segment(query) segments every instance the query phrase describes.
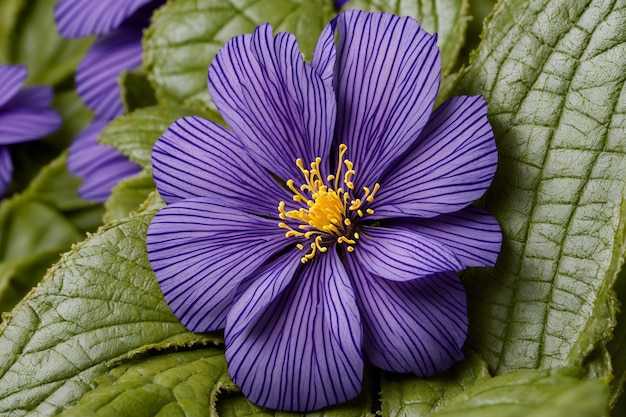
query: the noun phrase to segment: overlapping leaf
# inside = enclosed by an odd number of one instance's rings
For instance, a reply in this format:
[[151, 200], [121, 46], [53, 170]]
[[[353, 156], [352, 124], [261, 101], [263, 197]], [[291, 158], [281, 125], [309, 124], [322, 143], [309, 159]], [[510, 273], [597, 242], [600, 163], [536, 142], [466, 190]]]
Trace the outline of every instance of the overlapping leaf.
[[107, 125], [98, 139], [100, 143], [116, 147], [121, 152], [130, 159], [145, 168], [151, 168], [151, 153], [153, 145], [159, 137], [169, 126], [174, 121], [184, 116], [193, 115], [208, 117], [215, 120], [220, 118], [208, 110], [203, 111], [180, 107], [159, 107], [155, 106], [137, 109], [133, 113], [119, 117]]
[[[566, 365], [582, 366], [593, 351], [601, 351], [610, 335], [615, 310], [612, 286], [622, 261], [624, 234], [624, 173], [626, 169], [626, 96], [624, 86], [626, 78], [626, 1], [504, 0], [490, 22], [481, 47], [459, 85], [458, 93], [483, 94], [489, 104], [489, 116], [494, 128], [500, 155], [498, 172], [484, 204], [500, 221], [505, 237], [501, 255], [495, 270], [478, 271], [467, 276], [471, 318], [470, 340], [497, 374], [521, 368], [548, 368]], [[595, 363], [600, 368], [607, 364]]]
[[159, 204], [158, 200], [150, 208], [131, 218], [110, 224], [65, 255], [33, 293], [19, 304], [0, 330], [0, 415], [53, 415], [79, 399], [90, 388], [89, 384], [94, 378], [107, 372], [107, 363], [125, 358], [132, 358], [135, 352], [170, 346], [183, 346], [215, 340], [213, 336], [195, 335], [186, 331], [166, 305], [149, 265], [144, 240], [147, 227]]
[[149, 76], [156, 87], [157, 97], [162, 103], [181, 104], [197, 103], [213, 108], [207, 89], [207, 73], [209, 65], [220, 47], [233, 36], [252, 32], [256, 26], [267, 22], [271, 23], [276, 31], [284, 31], [293, 33], [297, 36], [301, 50], [309, 61], [318, 37], [322, 30], [334, 14], [333, 0], [183, 0], [169, 3], [158, 12], [144, 39], [144, 63]]
[[106, 212], [104, 218], [105, 223], [114, 220], [119, 220], [129, 216], [133, 212], [137, 210], [141, 205], [155, 189], [155, 186], [151, 171], [147, 170], [143, 170], [134, 177], [124, 179], [113, 188], [111, 195], [105, 204]]

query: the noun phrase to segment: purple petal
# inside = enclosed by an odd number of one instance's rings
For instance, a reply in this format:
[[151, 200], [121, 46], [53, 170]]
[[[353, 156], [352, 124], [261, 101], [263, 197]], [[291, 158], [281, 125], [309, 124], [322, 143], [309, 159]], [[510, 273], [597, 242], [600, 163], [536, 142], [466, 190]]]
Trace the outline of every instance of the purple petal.
[[389, 280], [400, 281], [406, 281], [444, 271], [458, 271], [464, 269], [465, 265], [460, 261], [452, 250], [439, 242], [426, 236], [404, 228], [396, 227], [374, 227], [368, 226], [363, 228], [353, 254], [359, 264], [364, 265], [371, 273]]
[[62, 125], [62, 119], [56, 110], [36, 107], [23, 107], [19, 108], [5, 109], [0, 112], [0, 145], [6, 145], [28, 141], [40, 138], [56, 131]]
[[345, 4], [349, 2], [349, 0], [335, 0], [335, 8], [338, 9], [342, 8]]
[[142, 43], [141, 45], [142, 28], [121, 28], [96, 40], [78, 67], [76, 75], [77, 92], [90, 109], [94, 111], [96, 117], [101, 119], [110, 120], [123, 113], [124, 108], [120, 96], [120, 90], [117, 80], [120, 73], [124, 70], [131, 70], [141, 65]]
[[7, 189], [12, 177], [13, 166], [11, 158], [10, 153], [7, 147], [0, 146], [0, 198], [6, 193]]
[[441, 215], [431, 219], [401, 219], [394, 223], [399, 227], [405, 227], [412, 231], [436, 241], [446, 246], [453, 251], [461, 262], [467, 267], [493, 266], [498, 256], [502, 240], [502, 234], [497, 220], [489, 213], [479, 208], [470, 206], [460, 211], [451, 214]]
[[6, 109], [19, 107], [40, 108], [46, 108], [51, 106], [54, 94], [53, 90], [50, 86], [38, 85], [36, 86], [26, 87], [18, 92], [6, 103], [5, 107]]
[[462, 359], [461, 348], [466, 338], [468, 325], [466, 295], [462, 284], [457, 276], [450, 272], [431, 275], [414, 280], [403, 282], [391, 281], [378, 277], [356, 262], [353, 256], [347, 256], [347, 266], [356, 295], [357, 302], [363, 325], [363, 349], [367, 358], [377, 367], [394, 372], [412, 372], [421, 377], [429, 377], [448, 368], [456, 361]]
[[337, 24], [337, 18], [333, 18], [322, 32], [319, 38], [314, 51], [311, 65], [323, 80], [331, 86], [333, 85], [334, 72], [336, 60], [335, 31]]
[[[298, 266], [300, 254], [291, 257], [288, 262], [277, 263], [258, 277], [236, 301], [228, 317], [225, 338], [229, 373], [248, 399], [263, 406], [276, 409], [304, 412], [347, 401], [359, 394], [361, 388], [363, 365], [361, 350], [362, 332], [353, 290], [336, 251], [330, 250], [292, 272]], [[268, 294], [279, 294], [268, 306], [262, 297]], [[266, 306], [265, 312], [259, 313], [257, 306], [260, 301]]]
[[94, 121], [84, 130], [75, 137], [70, 146], [67, 163], [70, 172], [83, 180], [78, 192], [81, 197], [87, 200], [103, 203], [109, 196], [113, 187], [121, 180], [136, 174], [142, 169], [138, 165], [130, 161], [115, 148], [97, 143], [97, 139], [107, 122], [103, 121]]
[[108, 33], [115, 29], [119, 28], [122, 23], [144, 5], [152, 9], [156, 8], [163, 1], [145, 0], [102, 0], [98, 1], [90, 0], [60, 0], [55, 7], [54, 12], [58, 30], [62, 36], [70, 38], [84, 37], [96, 34], [101, 35]]
[[169, 306], [183, 324], [191, 331], [202, 332], [223, 328], [238, 285], [271, 257], [291, 243], [274, 221], [247, 214], [222, 204], [219, 200], [208, 198], [198, 198], [185, 200], [166, 206], [152, 220], [147, 236], [149, 260]]
[[0, 107], [1, 107], [17, 94], [27, 77], [27, 68], [22, 65], [0, 65]]
[[384, 178], [372, 206], [375, 211], [373, 218], [397, 217], [431, 217], [444, 213], [457, 211], [469, 205], [483, 194], [492, 181], [497, 165], [497, 151], [492, 130], [487, 118], [487, 105], [481, 96], [450, 98], [436, 110], [413, 150]]
[[429, 119], [438, 90], [441, 65], [435, 36], [427, 34], [414, 19], [383, 13], [367, 13], [355, 10], [349, 10], [338, 15], [339, 41], [337, 48], [337, 72], [335, 76], [337, 99], [337, 140], [348, 145], [347, 158], [353, 161], [356, 172], [354, 179], [356, 188], [373, 187], [387, 167], [408, 149], [418, 136]]
[[284, 179], [293, 179], [297, 182], [303, 175], [294, 162], [300, 157], [306, 165], [320, 156], [326, 165], [335, 123], [336, 105], [333, 90], [312, 67], [303, 61], [295, 38], [292, 34], [280, 33], [274, 39], [271, 26], [266, 24], [257, 28], [253, 34], [234, 37], [221, 48], [209, 69], [209, 91], [220, 112], [253, 159], [270, 171]]
[[153, 173], [158, 190], [163, 199], [169, 203], [192, 197], [214, 196], [243, 210], [273, 216], [278, 216], [278, 204], [280, 200], [291, 200], [291, 195], [272, 178], [265, 169], [256, 164], [246, 153], [239, 142], [231, 132], [210, 121], [196, 117], [185, 117], [174, 122], [155, 144], [152, 154]]

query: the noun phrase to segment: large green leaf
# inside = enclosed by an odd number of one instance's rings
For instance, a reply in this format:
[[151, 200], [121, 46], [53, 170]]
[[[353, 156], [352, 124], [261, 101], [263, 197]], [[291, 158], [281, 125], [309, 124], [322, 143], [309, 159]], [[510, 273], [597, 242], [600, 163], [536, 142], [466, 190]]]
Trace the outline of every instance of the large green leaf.
[[403, 416], [424, 417], [428, 416], [439, 408], [442, 403], [458, 395], [482, 380], [490, 377], [485, 362], [476, 355], [472, 353], [464, 360], [455, 364], [452, 368], [445, 372], [432, 378], [423, 379], [410, 374], [401, 375], [388, 373], [383, 374], [381, 385], [381, 391], [382, 405], [381, 412], [384, 417], [399, 417]]
[[215, 402], [220, 391], [238, 390], [227, 374], [227, 366], [222, 348], [204, 348], [186, 352], [175, 352], [126, 363], [114, 369], [109, 373], [97, 379], [97, 388], [87, 393], [76, 406], [63, 413], [63, 417], [109, 416], [114, 417], [208, 417], [214, 415]]
[[460, 50], [464, 43], [469, 18], [468, 13], [470, 0], [352, 0], [346, 4], [346, 8], [363, 10], [375, 12], [389, 12], [398, 15], [410, 16], [416, 19], [424, 29], [431, 33], [438, 33], [438, 45], [441, 51], [442, 69], [443, 75], [449, 74], [455, 66]]
[[[177, 416], [196, 417], [254, 417], [288, 417], [303, 416], [304, 414], [270, 410], [253, 404], [240, 394], [238, 388], [229, 378], [223, 348], [200, 348], [191, 351], [167, 353], [127, 362], [96, 379], [96, 388], [85, 394], [77, 404], [61, 415], [65, 417], [85, 417], [89, 416], [108, 417], [173, 417]], [[315, 412], [306, 413], [306, 417], [363, 417], [374, 416], [370, 413], [371, 399], [366, 387], [366, 392], [352, 401]]]
[[444, 374], [430, 379], [421, 379], [410, 376], [386, 375], [382, 382], [382, 408], [381, 413], [383, 417], [524, 417], [598, 417], [606, 410], [608, 388], [605, 381], [580, 379], [580, 373], [577, 369], [566, 368], [551, 370], [527, 370], [517, 371], [491, 378], [486, 371], [485, 363], [476, 356], [471, 356], [466, 360], [457, 364]]
[[133, 113], [119, 117], [106, 126], [98, 139], [100, 143], [115, 147], [126, 156], [144, 168], [151, 168], [151, 153], [154, 143], [169, 126], [173, 122], [182, 116], [197, 115], [214, 119], [219, 118], [212, 111], [200, 111], [188, 108], [176, 107], [154, 107], [138, 108]]
[[157, 13], [151, 26], [144, 37], [144, 63], [150, 79], [154, 83], [159, 101], [163, 103], [178, 104], [197, 102], [213, 108], [207, 89], [207, 73], [209, 65], [220, 47], [233, 36], [252, 32], [256, 26], [267, 22], [271, 23], [276, 31], [285, 31], [295, 33], [302, 51], [309, 60], [319, 35], [334, 13], [332, 0], [180, 0], [174, 2], [170, 2]]
[[614, 322], [615, 305], [612, 286], [621, 263], [624, 240], [624, 173], [626, 169], [626, 93], [623, 86], [626, 76], [626, 1], [503, 0], [490, 21], [483, 42], [470, 67], [460, 80], [457, 93], [483, 94], [487, 101], [500, 155], [498, 171], [484, 204], [500, 221], [504, 235], [502, 253], [494, 270], [476, 270], [466, 276], [470, 311], [470, 344], [479, 351], [497, 374], [521, 368], [548, 368], [566, 365], [582, 366], [593, 353], [595, 374], [607, 366], [603, 350]]
[[566, 369], [555, 370], [522, 370], [484, 380], [444, 403], [431, 415], [439, 417], [599, 417], [605, 413], [608, 388], [605, 382], [598, 380], [579, 380], [576, 370]]
[[77, 400], [90, 389], [90, 381], [108, 371], [107, 363], [134, 358], [136, 354], [150, 349], [192, 345], [217, 340], [214, 336], [192, 334], [185, 329], [167, 307], [149, 265], [145, 243], [145, 234], [150, 220], [157, 209], [164, 204], [158, 199], [152, 198], [152, 204], [134, 217], [111, 223], [64, 255], [59, 263], [53, 267], [38, 287], [16, 307], [0, 329], [0, 416], [51, 415], [59, 412]]

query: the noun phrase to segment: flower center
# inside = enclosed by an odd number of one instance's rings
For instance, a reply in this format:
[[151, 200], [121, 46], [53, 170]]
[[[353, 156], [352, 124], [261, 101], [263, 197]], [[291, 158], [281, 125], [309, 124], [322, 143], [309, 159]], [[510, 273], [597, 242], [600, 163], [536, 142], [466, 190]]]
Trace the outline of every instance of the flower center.
[[[367, 214], [373, 214], [373, 210], [366, 207], [374, 200], [374, 196], [380, 187], [377, 182], [371, 190], [364, 186], [361, 198], [353, 198], [351, 194], [354, 190], [352, 179], [356, 173], [352, 162], [344, 158], [348, 147], [343, 143], [339, 148], [339, 156], [336, 172], [323, 178], [320, 168], [321, 158], [317, 157], [310, 165], [310, 169], [305, 168], [301, 159], [297, 158], [296, 162], [306, 181], [298, 188], [294, 185], [294, 181], [290, 178], [286, 183], [289, 189], [294, 193], [293, 200], [304, 205], [298, 209], [287, 211], [285, 207], [285, 202], [281, 201], [278, 207], [279, 215], [282, 220], [292, 219], [302, 223], [294, 227], [282, 222], [278, 226], [287, 230], [284, 236], [308, 239], [312, 239], [309, 245], [311, 250], [301, 258], [303, 264], [315, 256], [317, 252], [326, 252], [329, 245], [336, 242], [345, 245], [347, 251], [352, 252], [359, 237], [356, 221]], [[304, 245], [298, 242], [297, 246], [300, 250], [304, 250]]]

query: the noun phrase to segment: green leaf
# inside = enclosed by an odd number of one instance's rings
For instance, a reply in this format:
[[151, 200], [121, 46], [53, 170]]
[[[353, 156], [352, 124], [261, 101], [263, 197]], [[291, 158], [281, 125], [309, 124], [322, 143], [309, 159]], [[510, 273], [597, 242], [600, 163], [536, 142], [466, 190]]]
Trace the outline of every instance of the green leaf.
[[469, 2], [469, 14], [471, 17], [468, 23], [466, 39], [464, 44], [460, 52], [460, 64], [465, 66], [469, 64], [470, 53], [478, 47], [480, 42], [485, 20], [489, 18], [490, 14], [492, 13], [497, 2], [497, 0], [473, 0]]
[[56, 2], [48, 0], [28, 0], [28, 7], [24, 7], [20, 16], [20, 20], [12, 44], [11, 62], [27, 64], [29, 72], [28, 81], [32, 84], [44, 84], [55, 85], [71, 76], [92, 42], [93, 38], [83, 39], [64, 39], [59, 35], [54, 18], [53, 10]]
[[77, 193], [81, 180], [73, 176], [68, 170], [66, 165], [67, 161], [67, 152], [65, 152], [42, 169], [24, 192], [25, 196], [31, 199], [35, 199], [45, 203], [62, 211], [69, 211], [94, 206], [94, 203], [87, 202], [79, 197]]
[[216, 405], [217, 414], [220, 417], [375, 417], [371, 411], [372, 407], [372, 397], [371, 376], [366, 367], [361, 395], [345, 403], [327, 407], [321, 410], [305, 413], [297, 413], [274, 410], [264, 408], [252, 403], [241, 394], [236, 395], [228, 394], [220, 397]]
[[98, 139], [100, 143], [112, 146], [120, 150], [124, 155], [144, 168], [151, 168], [151, 153], [154, 143], [173, 122], [182, 116], [197, 115], [211, 118], [215, 120], [218, 116], [202, 111], [178, 107], [155, 107], [139, 108], [131, 114], [119, 117], [106, 126]]
[[574, 371], [566, 369], [556, 370], [528, 370], [518, 371], [484, 380], [441, 405], [442, 406], [431, 415], [439, 417], [585, 417], [597, 417], [603, 415], [606, 410], [607, 384], [599, 380], [580, 380]]
[[150, 219], [163, 202], [154, 197], [142, 212], [131, 218], [111, 223], [64, 255], [59, 263], [52, 268], [38, 287], [16, 307], [0, 329], [0, 416], [23, 416], [30, 413], [41, 416], [53, 415], [68, 407], [90, 389], [89, 382], [108, 371], [107, 363], [129, 359], [146, 350], [207, 343], [217, 340], [214, 335], [198, 335], [188, 332], [179, 322], [167, 306], [149, 265], [145, 243], [145, 236]]
[[410, 16], [417, 20], [424, 29], [430, 33], [437, 33], [442, 63], [442, 72], [444, 76], [451, 72], [455, 66], [460, 50], [464, 43], [466, 31], [470, 17], [468, 16], [469, 0], [350, 0], [345, 7], [349, 9], [358, 9], [373, 12], [387, 12], [403, 16]]
[[111, 195], [105, 204], [106, 212], [104, 219], [105, 222], [121, 219], [129, 216], [132, 212], [137, 210], [141, 205], [155, 189], [155, 185], [152, 176], [151, 170], [144, 170], [133, 177], [124, 179], [117, 184], [113, 189]]
[[141, 70], [137, 70], [132, 72], [124, 71], [120, 74], [119, 81], [121, 88], [121, 97], [125, 109], [125, 113], [132, 113], [135, 109], [154, 106], [157, 104], [156, 95], [145, 73]]
[[44, 275], [48, 268], [59, 259], [60, 252], [66, 249], [69, 245], [54, 249], [36, 253], [35, 255], [7, 261], [0, 262], [0, 312], [8, 312], [34, 287], [35, 287]]
[[[72, 223], [54, 209], [42, 203], [19, 196], [9, 200], [4, 200], [0, 206], [0, 312], [9, 311], [22, 296], [39, 281], [48, 267], [59, 258], [60, 252], [68, 249], [72, 243], [82, 238], [82, 234], [78, 232]], [[34, 273], [36, 276], [25, 276], [26, 273]]]
[[178, 105], [192, 102], [203, 103], [210, 108], [214, 108], [207, 91], [207, 73], [209, 65], [220, 47], [233, 36], [252, 32], [257, 26], [268, 22], [272, 24], [275, 30], [295, 33], [302, 52], [309, 60], [321, 31], [334, 15], [333, 1], [329, 0], [183, 0], [168, 3], [156, 13], [152, 24], [144, 38], [144, 64], [149, 77], [155, 87], [159, 102]]
[[499, 169], [485, 200], [485, 207], [498, 218], [504, 234], [502, 251], [495, 269], [474, 270], [465, 276], [470, 310], [470, 345], [479, 352], [497, 374], [521, 368], [550, 368], [568, 365], [582, 366], [590, 354], [606, 362], [606, 356], [601, 353], [614, 325], [615, 303], [612, 291], [623, 253], [625, 209], [623, 200], [626, 165], [626, 143], [624, 139], [626, 103], [626, 10], [623, 2], [540, 0], [503, 0], [488, 24], [483, 42], [471, 65], [460, 81], [457, 93], [485, 95], [499, 151]]
[[238, 389], [227, 375], [227, 365], [222, 348], [205, 348], [186, 352], [179, 352], [160, 355], [123, 364], [96, 380], [97, 387], [83, 396], [77, 405], [60, 415], [64, 417], [110, 416], [115, 417], [151, 417], [155, 416], [170, 417], [208, 417], [214, 415], [214, 406], [218, 392]]
[[42, 203], [24, 198], [17, 198], [7, 201], [0, 205], [0, 260], [13, 260], [22, 258], [26, 254], [34, 254], [51, 250], [61, 247], [68, 247], [71, 243], [81, 239], [82, 237], [71, 224], [57, 211]]
[[61, 253], [69, 249], [71, 244], [82, 239], [86, 231], [94, 231], [101, 223], [103, 207], [84, 201], [76, 193], [80, 181], [67, 172], [65, 152], [42, 169], [24, 192], [3, 200], [0, 204], [0, 311], [8, 311], [41, 279], [48, 267], [58, 260]]
[[471, 354], [464, 360], [455, 364], [450, 370], [432, 378], [423, 379], [410, 374], [401, 375], [388, 373], [383, 374], [381, 385], [381, 391], [382, 407], [381, 412], [384, 417], [396, 417], [408, 415], [416, 417], [422, 417], [429, 416], [434, 411], [438, 409], [442, 402], [459, 395], [470, 387], [490, 377], [487, 368], [486, 363], [475, 354]]
[[[623, 397], [623, 388], [626, 381], [626, 269], [622, 269], [618, 276], [615, 286], [615, 290], [620, 302], [621, 306], [620, 310], [617, 315], [617, 324], [615, 328], [613, 337], [607, 345], [607, 348], [612, 360], [612, 371], [614, 375], [614, 379], [611, 383], [610, 402], [611, 406], [615, 405], [621, 395]], [[622, 409], [626, 412], [626, 407]]]
[[3, 0], [0, 4], [0, 64], [9, 63], [9, 49], [12, 41], [14, 28], [17, 23], [19, 13], [24, 4], [24, 0]]

